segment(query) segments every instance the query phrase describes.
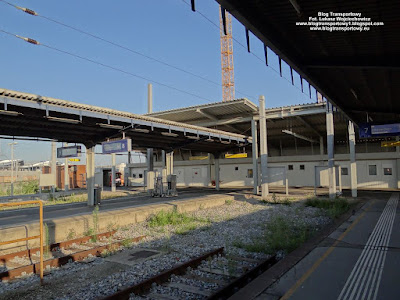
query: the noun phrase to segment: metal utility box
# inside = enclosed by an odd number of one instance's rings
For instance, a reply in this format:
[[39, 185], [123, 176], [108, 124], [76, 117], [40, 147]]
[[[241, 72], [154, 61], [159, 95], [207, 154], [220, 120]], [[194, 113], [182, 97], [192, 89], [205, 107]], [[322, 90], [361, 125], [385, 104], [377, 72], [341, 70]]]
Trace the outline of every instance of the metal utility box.
[[102, 188], [100, 187], [95, 187], [94, 190], [94, 205], [100, 205], [101, 201], [101, 194]]
[[167, 192], [168, 196], [177, 196], [176, 183], [177, 185], [177, 175], [173, 174], [171, 174], [167, 176], [167, 183], [168, 187], [167, 188]]

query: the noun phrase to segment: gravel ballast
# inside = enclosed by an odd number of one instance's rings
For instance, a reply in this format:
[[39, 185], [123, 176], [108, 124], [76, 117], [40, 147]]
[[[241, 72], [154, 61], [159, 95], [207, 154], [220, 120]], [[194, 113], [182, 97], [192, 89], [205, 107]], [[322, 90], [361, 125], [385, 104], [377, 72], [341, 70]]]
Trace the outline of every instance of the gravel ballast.
[[[131, 245], [130, 249], [139, 248], [158, 250], [162, 254], [153, 258], [149, 258], [133, 265], [128, 265], [109, 261], [105, 258], [90, 259], [86, 262], [70, 263], [62, 267], [53, 269], [49, 275], [45, 276], [46, 285], [40, 288], [38, 277], [33, 275], [10, 282], [0, 282], [0, 299], [93, 299], [109, 295], [128, 286], [139, 282], [202, 254], [223, 246], [227, 255], [243, 257], [259, 260], [267, 259], [270, 254], [250, 252], [235, 246], [239, 242], [244, 244], [259, 240], [268, 229], [268, 222], [278, 215], [296, 225], [307, 226], [315, 230], [319, 230], [331, 221], [320, 208], [306, 207], [299, 201], [290, 205], [264, 203], [255, 200], [251, 201], [231, 201], [222, 206], [209, 209], [203, 209], [190, 214], [196, 221], [192, 222], [189, 229], [184, 225], [156, 227], [150, 227], [147, 222], [118, 229], [115, 236], [121, 239], [126, 239], [146, 235], [145, 239], [138, 243]], [[187, 281], [186, 284], [208, 288], [195, 281]], [[253, 267], [253, 263], [246, 262], [236, 268]], [[203, 274], [198, 269], [190, 272]], [[165, 289], [162, 285], [154, 288]], [[285, 253], [278, 253], [282, 258]], [[171, 291], [174, 296], [178, 291]], [[185, 298], [184, 292], [180, 297]]]

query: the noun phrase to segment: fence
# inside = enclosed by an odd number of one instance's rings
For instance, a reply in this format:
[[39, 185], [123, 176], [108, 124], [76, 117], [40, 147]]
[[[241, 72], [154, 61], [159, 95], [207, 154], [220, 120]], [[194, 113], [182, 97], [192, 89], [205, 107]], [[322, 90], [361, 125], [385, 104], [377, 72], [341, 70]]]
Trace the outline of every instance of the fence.
[[40, 233], [39, 235], [23, 238], [13, 240], [9, 241], [0, 241], [0, 246], [6, 245], [8, 244], [17, 243], [23, 241], [28, 241], [30, 240], [39, 238], [40, 240], [40, 281], [42, 285], [43, 283], [43, 259], [44, 255], [43, 246], [43, 202], [39, 200], [38, 200], [33, 201], [18, 202], [10, 203], [0, 203], [0, 207], [5, 206], [17, 206], [31, 204], [39, 204], [39, 222]]

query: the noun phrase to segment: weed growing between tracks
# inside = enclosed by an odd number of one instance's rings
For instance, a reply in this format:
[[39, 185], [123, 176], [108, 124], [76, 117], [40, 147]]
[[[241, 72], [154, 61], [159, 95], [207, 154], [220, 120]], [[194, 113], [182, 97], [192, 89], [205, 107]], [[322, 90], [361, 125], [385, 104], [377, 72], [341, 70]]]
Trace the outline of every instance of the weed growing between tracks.
[[333, 219], [337, 218], [344, 213], [349, 210], [350, 206], [349, 201], [345, 198], [339, 198], [332, 200], [328, 199], [314, 198], [310, 198], [306, 200], [305, 205], [308, 206], [319, 208], [323, 209], [329, 217]]
[[275, 216], [265, 226], [265, 230], [264, 235], [250, 243], [245, 243], [238, 241], [234, 242], [233, 246], [244, 249], [249, 252], [259, 252], [272, 255], [280, 251], [281, 251], [286, 255], [298, 247], [313, 235], [314, 231], [311, 227], [303, 224], [295, 224], [281, 216]]
[[175, 233], [180, 235], [184, 235], [204, 224], [209, 224], [211, 220], [200, 218], [196, 218], [188, 214], [184, 213], [180, 213], [175, 209], [172, 211], [161, 211], [154, 215], [149, 218], [148, 223], [149, 227], [153, 228], [166, 226], [171, 225], [175, 227]]

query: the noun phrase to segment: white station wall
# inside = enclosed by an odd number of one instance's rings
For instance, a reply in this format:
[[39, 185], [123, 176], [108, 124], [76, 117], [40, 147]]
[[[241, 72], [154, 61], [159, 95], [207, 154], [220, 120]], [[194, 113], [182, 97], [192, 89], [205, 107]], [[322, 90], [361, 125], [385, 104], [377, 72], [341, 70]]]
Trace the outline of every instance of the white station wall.
[[[272, 159], [269, 163], [269, 181], [270, 185], [283, 186], [287, 176], [289, 186], [304, 186], [313, 187], [315, 179], [318, 186], [328, 186], [328, 173], [325, 169], [327, 164], [325, 160], [318, 159], [317, 155], [313, 161], [309, 156], [307, 159], [302, 160], [303, 157], [282, 157], [279, 159]], [[358, 186], [361, 188], [397, 188], [397, 161], [400, 161], [395, 159], [381, 159], [386, 154], [380, 154], [379, 159], [361, 159], [357, 160], [357, 174]], [[211, 186], [214, 177], [214, 164], [208, 160], [202, 161], [174, 161], [174, 172], [177, 176], [177, 186]], [[222, 187], [247, 186], [251, 187], [253, 185], [252, 166], [251, 159], [220, 159], [220, 178]], [[145, 172], [146, 168], [144, 164], [141, 165], [135, 164], [129, 166], [129, 174], [131, 178], [131, 185], [136, 186], [140, 186], [144, 184]], [[336, 159], [334, 164], [341, 167], [342, 188], [350, 188], [350, 163], [348, 160]], [[316, 166], [326, 166], [323, 168], [317, 168], [318, 177], [315, 173]], [[160, 171], [162, 167], [159, 166], [154, 169]]]

